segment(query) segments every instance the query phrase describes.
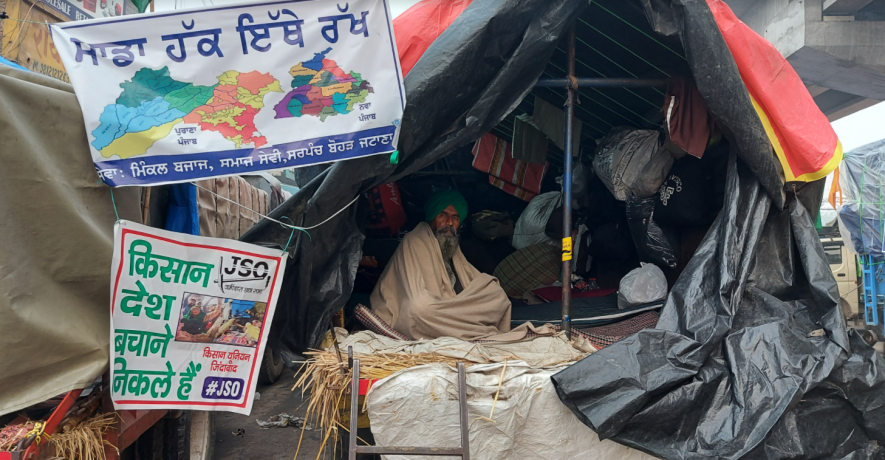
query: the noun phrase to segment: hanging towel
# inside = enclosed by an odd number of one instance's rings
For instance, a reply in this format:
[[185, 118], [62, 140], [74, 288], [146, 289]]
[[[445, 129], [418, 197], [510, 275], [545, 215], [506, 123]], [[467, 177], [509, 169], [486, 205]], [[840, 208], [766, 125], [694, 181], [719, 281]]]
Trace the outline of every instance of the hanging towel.
[[[536, 96], [534, 107], [533, 120], [540, 130], [559, 148], [564, 151], [565, 149], [565, 112], [541, 98]], [[573, 125], [573, 156], [578, 156], [580, 149], [582, 122], [575, 117]]]
[[514, 159], [534, 164], [542, 164], [547, 162], [548, 139], [546, 135], [540, 131], [528, 114], [523, 114], [515, 118], [514, 123], [514, 130], [512, 142]]
[[708, 112], [707, 107], [695, 84], [687, 78], [674, 78], [668, 82], [668, 88], [663, 109], [665, 115], [666, 127], [670, 139], [683, 150], [694, 157], [701, 158], [708, 144], [713, 124], [712, 116]]
[[540, 192], [542, 182], [548, 167], [548, 163], [540, 164], [531, 164], [514, 159], [512, 155], [511, 144], [488, 132], [481, 139], [477, 141], [472, 152], [474, 156], [473, 167], [479, 170], [490, 174], [490, 184], [528, 202]]

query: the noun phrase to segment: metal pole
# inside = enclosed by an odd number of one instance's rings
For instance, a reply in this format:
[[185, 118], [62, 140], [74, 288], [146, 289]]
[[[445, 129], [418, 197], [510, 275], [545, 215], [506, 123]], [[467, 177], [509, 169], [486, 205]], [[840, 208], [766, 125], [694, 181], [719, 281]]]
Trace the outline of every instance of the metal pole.
[[459, 384], [459, 405], [460, 425], [461, 447], [461, 456], [463, 460], [470, 460], [469, 443], [469, 430], [466, 395], [466, 372], [464, 362], [459, 362], [457, 365]]
[[[668, 81], [661, 79], [612, 78], [576, 78], [578, 87], [617, 88], [641, 88], [666, 87]], [[553, 88], [566, 88], [570, 86], [570, 79], [566, 78], [544, 78], [538, 80], [535, 85], [536, 88], [544, 87]]]
[[360, 364], [359, 359], [354, 359], [352, 371], [351, 394], [350, 420], [349, 441], [348, 460], [356, 460], [357, 456], [357, 438], [359, 411], [359, 372]]
[[577, 81], [575, 77], [575, 24], [570, 27], [567, 35], [568, 45], [567, 55], [568, 59], [568, 75], [567, 79], [570, 83], [567, 88], [567, 95], [565, 117], [565, 139], [563, 187], [563, 236], [562, 259], [562, 325], [567, 337], [571, 338], [570, 312], [571, 308], [571, 264], [573, 244], [572, 239], [572, 173], [573, 139], [573, 127], [575, 107], [577, 100]]

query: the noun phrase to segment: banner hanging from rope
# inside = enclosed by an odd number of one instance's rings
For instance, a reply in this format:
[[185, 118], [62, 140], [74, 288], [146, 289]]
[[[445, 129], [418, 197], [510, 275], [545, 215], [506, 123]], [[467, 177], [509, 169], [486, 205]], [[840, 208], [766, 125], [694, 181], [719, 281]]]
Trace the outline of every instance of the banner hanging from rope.
[[230, 7], [216, 7], [52, 25], [52, 36], [80, 102], [94, 163], [102, 180], [112, 186], [164, 184], [316, 164], [394, 152], [406, 98], [386, 0], [350, 0], [345, 3], [291, 0]]
[[111, 275], [111, 357], [112, 399], [117, 409], [162, 409], [222, 410], [250, 414], [257, 378], [275, 309], [286, 261], [281, 252], [233, 240], [200, 237], [165, 231], [126, 221], [118, 221], [115, 226], [114, 253]]
[[774, 46], [737, 18], [726, 3], [721, 0], [706, 0], [725, 41], [734, 58], [743, 81], [747, 88], [773, 148], [783, 168], [786, 182], [798, 181], [809, 182], [823, 178], [835, 169], [842, 160], [842, 146], [828, 120], [818, 107], [799, 76], [788, 62]]

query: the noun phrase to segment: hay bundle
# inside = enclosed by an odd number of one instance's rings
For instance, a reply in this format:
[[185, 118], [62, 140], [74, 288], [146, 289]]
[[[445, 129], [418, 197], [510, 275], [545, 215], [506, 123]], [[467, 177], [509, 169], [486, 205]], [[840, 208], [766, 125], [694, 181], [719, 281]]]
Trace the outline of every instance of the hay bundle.
[[62, 457], [68, 460], [105, 460], [105, 446], [111, 446], [119, 455], [119, 450], [104, 438], [107, 431], [114, 427], [118, 419], [117, 413], [106, 413], [94, 416], [80, 423], [66, 432], [53, 435], [49, 440], [51, 445], [55, 448], [56, 456]]
[[[305, 419], [325, 432], [324, 440], [320, 450], [321, 454], [330, 438], [335, 445], [339, 437], [338, 427], [348, 430], [342, 423], [340, 405], [349, 401], [352, 372], [347, 368], [347, 361], [339, 362], [337, 354], [334, 350], [307, 352], [309, 358], [305, 365], [303, 374], [296, 383], [292, 390], [301, 389], [302, 395], [309, 390], [310, 396]], [[373, 380], [385, 378], [401, 370], [425, 364], [442, 363], [456, 368], [458, 362], [464, 362], [466, 366], [487, 362], [484, 358], [469, 361], [431, 353], [410, 354], [378, 352], [370, 355], [354, 353], [354, 359], [360, 359], [360, 378]]]

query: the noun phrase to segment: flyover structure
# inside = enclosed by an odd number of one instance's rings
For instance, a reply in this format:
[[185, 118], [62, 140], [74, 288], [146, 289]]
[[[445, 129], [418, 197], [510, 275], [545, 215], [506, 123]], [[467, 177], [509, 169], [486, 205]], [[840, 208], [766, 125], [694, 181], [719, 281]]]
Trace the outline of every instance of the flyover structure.
[[835, 120], [885, 100], [885, 0], [725, 0], [739, 18], [774, 45], [788, 60], [802, 78], [818, 105], [831, 121]]

